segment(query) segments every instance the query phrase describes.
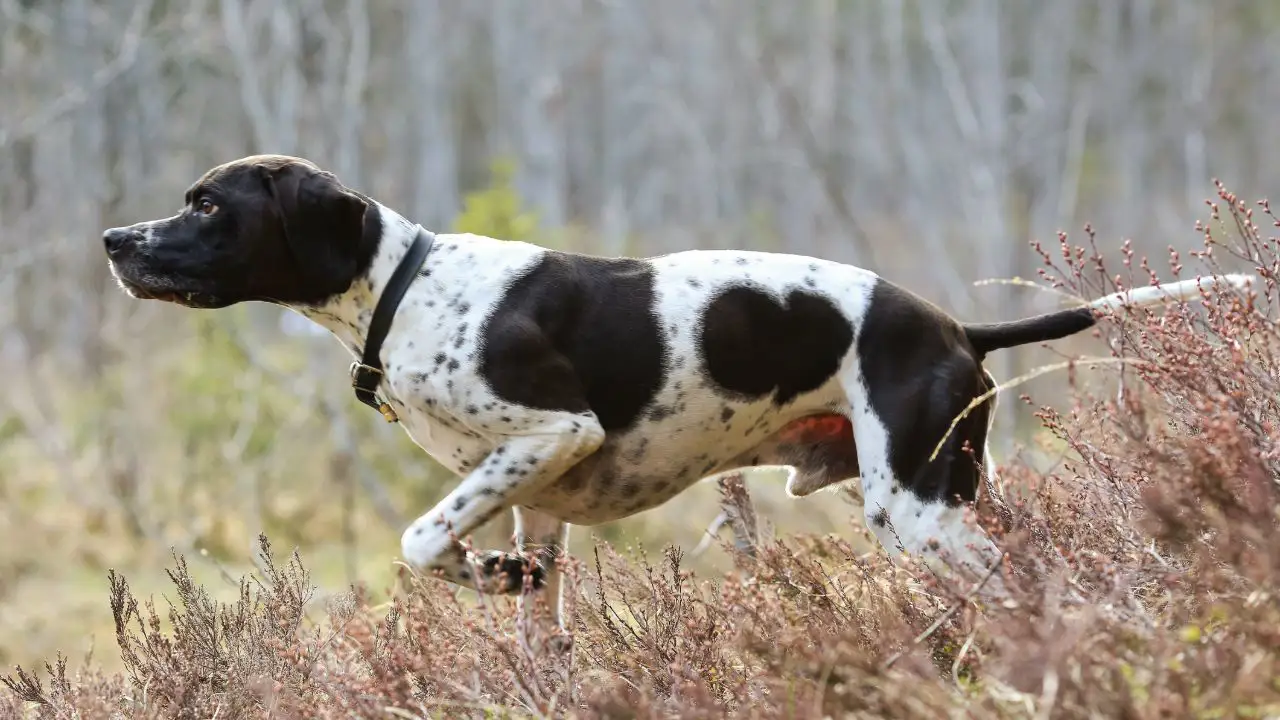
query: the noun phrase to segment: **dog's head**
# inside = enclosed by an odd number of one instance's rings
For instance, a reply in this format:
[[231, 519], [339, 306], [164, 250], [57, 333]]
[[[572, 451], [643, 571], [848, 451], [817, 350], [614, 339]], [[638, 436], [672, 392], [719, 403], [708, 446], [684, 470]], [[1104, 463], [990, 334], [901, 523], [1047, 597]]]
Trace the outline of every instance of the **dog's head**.
[[243, 158], [211, 169], [187, 190], [182, 211], [171, 217], [108, 230], [102, 235], [111, 270], [123, 288], [134, 297], [169, 301], [190, 307], [220, 308], [250, 299], [294, 305], [318, 304], [346, 290], [371, 262], [380, 234], [380, 216], [369, 200], [343, 186], [335, 176], [302, 159], [271, 154]]

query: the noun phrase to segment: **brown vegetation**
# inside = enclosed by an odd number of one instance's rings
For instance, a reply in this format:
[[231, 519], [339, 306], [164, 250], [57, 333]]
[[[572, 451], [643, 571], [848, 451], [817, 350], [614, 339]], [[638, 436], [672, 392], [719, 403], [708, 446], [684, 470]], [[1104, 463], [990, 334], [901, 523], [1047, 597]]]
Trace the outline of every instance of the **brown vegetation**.
[[[1258, 213], [1222, 189], [1194, 262], [1208, 274], [1247, 265], [1263, 279], [1251, 292], [1206, 296], [1204, 303], [1130, 312], [1099, 327], [1120, 362], [1066, 377], [1075, 389], [1069, 409], [1037, 411], [1060, 462], [1044, 471], [1016, 459], [1002, 469], [1000, 501], [983, 505], [982, 517], [1008, 553], [1010, 600], [982, 607], [963, 585], [935, 578], [915, 566], [896, 567], [881, 552], [859, 553], [844, 539], [807, 535], [760, 540], [752, 552], [735, 552], [734, 569], [715, 579], [690, 574], [673, 548], [658, 559], [619, 553], [606, 544], [566, 567], [574, 599], [571, 649], [555, 653], [540, 623], [519, 623], [514, 599], [475, 601], [435, 581], [411, 580], [389, 605], [373, 608], [362, 587], [329, 602], [324, 619], [309, 618], [310, 579], [298, 555], [281, 564], [263, 537], [261, 576], [241, 582], [238, 601], [217, 604], [193, 578], [180, 554], [169, 574], [175, 594], [166, 609], [135, 598], [124, 578], [111, 572], [109, 589], [124, 672], [69, 671], [61, 658], [41, 672], [20, 668], [6, 679], [8, 712], [46, 717], [817, 717], [1280, 717], [1280, 488], [1280, 325], [1276, 318], [1280, 247], [1253, 223], [1258, 216], [1280, 226], [1264, 203]], [[1090, 234], [1086, 247], [1041, 248], [1048, 284], [1080, 297], [1145, 283], [1155, 271], [1125, 252], [1121, 274], [1110, 273]], [[1122, 376], [1121, 391], [1085, 387], [1108, 368]], [[1171, 275], [1187, 277], [1181, 258], [1171, 250]], [[738, 520], [749, 511], [740, 494], [730, 493]]]

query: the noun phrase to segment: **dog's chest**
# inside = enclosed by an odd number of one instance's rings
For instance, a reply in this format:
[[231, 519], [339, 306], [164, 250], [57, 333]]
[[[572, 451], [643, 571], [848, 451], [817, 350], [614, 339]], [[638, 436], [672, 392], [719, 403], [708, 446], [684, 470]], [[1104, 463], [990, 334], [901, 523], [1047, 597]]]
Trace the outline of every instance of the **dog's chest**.
[[405, 430], [414, 442], [445, 468], [460, 476], [464, 475], [476, 468], [493, 449], [494, 443], [479, 432], [467, 427], [449, 414], [409, 410], [401, 415], [401, 422]]
[[387, 398], [396, 412], [403, 428], [415, 443], [445, 467], [461, 476], [475, 468], [496, 445], [494, 438], [482, 425], [469, 419], [468, 410], [478, 411], [485, 407], [492, 408], [495, 401], [479, 388], [473, 362], [467, 359], [474, 354], [475, 340], [465, 331], [466, 321], [461, 321], [451, 329], [433, 325], [413, 339], [404, 341], [401, 350], [390, 353], [391, 362], [387, 368]]
[[450, 470], [463, 476], [477, 466], [498, 445], [499, 437], [485, 421], [506, 412], [518, 412], [494, 396], [480, 375], [479, 367], [483, 326], [508, 282], [539, 255], [537, 248], [478, 238], [454, 239], [458, 236], [441, 236], [418, 279], [402, 301], [382, 353], [386, 374], [385, 391], [406, 432], [425, 451]]

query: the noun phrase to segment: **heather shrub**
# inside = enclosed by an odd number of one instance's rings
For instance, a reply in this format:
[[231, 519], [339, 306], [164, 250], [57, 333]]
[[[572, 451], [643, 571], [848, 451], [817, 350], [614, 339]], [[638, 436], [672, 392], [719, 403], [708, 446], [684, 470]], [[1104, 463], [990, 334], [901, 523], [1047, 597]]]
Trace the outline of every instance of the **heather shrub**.
[[[1257, 222], [1280, 226], [1264, 202], [1256, 211], [1222, 188], [1199, 231], [1201, 246], [1185, 260], [1173, 249], [1162, 272], [1124, 247], [1108, 258], [1089, 229], [1081, 246], [1060, 235], [1057, 247], [1034, 246], [1043, 259], [1042, 286], [1079, 299], [1173, 278], [1246, 270], [1260, 278], [1249, 291], [1208, 291], [1202, 301], [1113, 313], [1094, 331], [1110, 351], [1099, 358], [1066, 359], [1058, 377], [1073, 389], [1067, 408], [1034, 407], [1043, 428], [1035, 453], [1008, 459], [977, 514], [1006, 552], [1005, 599], [990, 601], [969, 582], [942, 577], [831, 535], [773, 536], [740, 486], [725, 485], [725, 505], [738, 541], [725, 543], [734, 564], [718, 577], [698, 577], [674, 547], [657, 554], [605, 544], [562, 565], [571, 591], [569, 642], [550, 626], [543, 598], [526, 617], [512, 598], [482, 598], [406, 573], [387, 604], [373, 607], [363, 587], [320, 603], [298, 555], [280, 563], [263, 537], [260, 574], [241, 582], [236, 602], [217, 604], [192, 579], [180, 554], [169, 573], [175, 593], [164, 611], [135, 597], [123, 576], [109, 575], [109, 596], [125, 673], [70, 672], [61, 658], [39, 672], [18, 668], [6, 680], [10, 713], [46, 717], [577, 717], [581, 718], [1032, 717], [1280, 717], [1280, 467], [1280, 370], [1275, 277], [1280, 273], [1280, 250]], [[850, 501], [849, 520], [860, 528], [862, 512]], [[833, 503], [851, 495], [835, 489]]]

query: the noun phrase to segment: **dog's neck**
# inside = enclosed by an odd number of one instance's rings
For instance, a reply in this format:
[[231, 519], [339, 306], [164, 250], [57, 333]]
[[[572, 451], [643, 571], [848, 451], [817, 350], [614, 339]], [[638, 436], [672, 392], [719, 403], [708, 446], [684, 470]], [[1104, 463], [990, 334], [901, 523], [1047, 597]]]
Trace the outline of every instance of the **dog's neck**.
[[294, 310], [330, 331], [358, 358], [362, 352], [374, 310], [396, 267], [406, 254], [417, 233], [417, 226], [391, 209], [377, 203], [373, 204], [381, 216], [381, 235], [373, 258], [365, 272], [354, 279], [348, 290], [318, 305], [289, 306]]

